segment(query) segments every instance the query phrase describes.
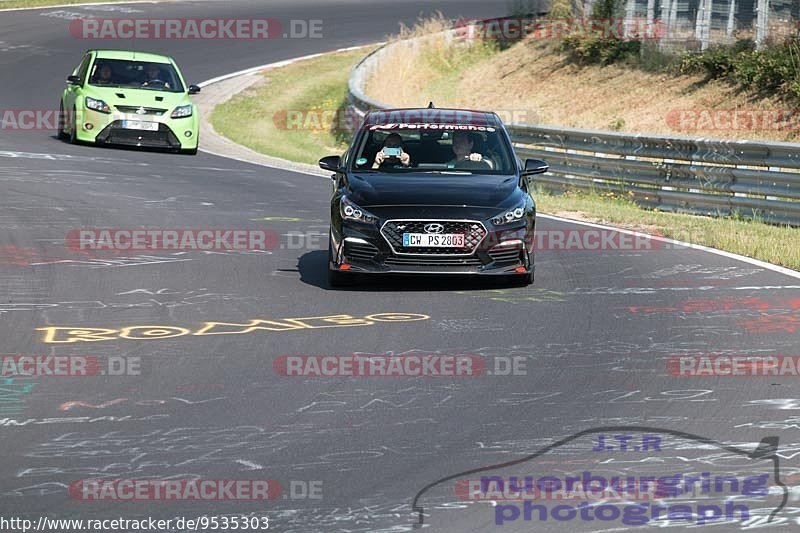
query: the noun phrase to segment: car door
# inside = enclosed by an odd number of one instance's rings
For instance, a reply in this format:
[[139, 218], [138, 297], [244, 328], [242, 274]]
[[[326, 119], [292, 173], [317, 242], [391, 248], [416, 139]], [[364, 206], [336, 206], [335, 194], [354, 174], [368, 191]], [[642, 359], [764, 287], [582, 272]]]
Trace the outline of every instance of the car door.
[[79, 76], [81, 80], [79, 84], [72, 83], [68, 83], [64, 93], [64, 111], [69, 112], [75, 107], [78, 100], [82, 95], [83, 86], [87, 83], [87, 78], [92, 58], [92, 53], [86, 53], [78, 67], [73, 71], [73, 75]]

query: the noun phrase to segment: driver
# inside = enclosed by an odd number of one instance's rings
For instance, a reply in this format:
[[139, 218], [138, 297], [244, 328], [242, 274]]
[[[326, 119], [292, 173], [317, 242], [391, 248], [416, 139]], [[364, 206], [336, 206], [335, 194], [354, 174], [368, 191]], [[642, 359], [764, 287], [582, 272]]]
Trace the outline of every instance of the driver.
[[466, 163], [467, 166], [473, 166], [474, 163], [480, 163], [477, 167], [491, 167], [483, 158], [482, 154], [473, 152], [474, 141], [470, 134], [462, 131], [454, 132], [453, 139], [452, 149], [455, 156], [447, 165], [451, 167], [457, 165], [462, 166]]
[[[385, 165], [393, 165], [394, 161], [398, 161], [405, 167], [409, 167], [411, 162], [410, 155], [402, 149], [402, 137], [396, 133], [392, 133], [386, 137], [383, 147], [376, 155], [372, 167], [374, 169], [378, 169]], [[397, 155], [392, 155], [396, 150], [400, 150]]]
[[145, 70], [145, 79], [142, 85], [145, 86], [152, 84], [156, 82], [162, 83], [165, 88], [169, 89], [170, 87], [169, 83], [161, 79], [161, 70], [156, 64], [150, 63], [152, 64], [148, 64]]

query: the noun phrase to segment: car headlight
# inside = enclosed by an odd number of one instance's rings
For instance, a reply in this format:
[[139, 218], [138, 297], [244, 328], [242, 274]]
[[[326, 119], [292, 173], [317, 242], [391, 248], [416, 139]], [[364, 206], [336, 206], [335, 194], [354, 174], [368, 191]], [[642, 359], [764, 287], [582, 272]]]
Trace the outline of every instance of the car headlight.
[[378, 218], [373, 215], [349, 200], [344, 195], [341, 199], [340, 208], [340, 212], [343, 219], [366, 223], [375, 223]]
[[189, 105], [184, 105], [176, 107], [172, 113], [170, 118], [183, 118], [192, 116], [193, 112], [193, 108], [192, 104], [187, 104]]
[[525, 215], [525, 205], [520, 206], [496, 216], [491, 219], [492, 224], [496, 226], [500, 226], [513, 223], [518, 221], [522, 219]]
[[87, 96], [85, 99], [85, 106], [90, 109], [104, 113], [110, 114], [111, 110], [109, 106], [102, 100], [92, 98]]

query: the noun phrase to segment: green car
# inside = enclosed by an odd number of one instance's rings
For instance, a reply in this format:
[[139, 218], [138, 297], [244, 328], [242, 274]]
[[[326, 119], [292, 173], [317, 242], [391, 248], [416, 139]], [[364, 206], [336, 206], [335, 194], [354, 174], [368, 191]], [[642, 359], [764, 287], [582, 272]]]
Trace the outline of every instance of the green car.
[[67, 80], [67, 86], [61, 95], [58, 136], [73, 143], [86, 142], [160, 148], [196, 155], [199, 139], [199, 112], [188, 96], [200, 92], [200, 87], [193, 85], [187, 86], [174, 60], [167, 56], [131, 51], [105, 50], [89, 50]]

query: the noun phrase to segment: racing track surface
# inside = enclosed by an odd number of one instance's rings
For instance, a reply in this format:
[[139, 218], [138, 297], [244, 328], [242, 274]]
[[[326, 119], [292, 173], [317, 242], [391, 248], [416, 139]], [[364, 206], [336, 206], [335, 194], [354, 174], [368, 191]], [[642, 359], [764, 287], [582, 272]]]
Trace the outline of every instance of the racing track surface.
[[[0, 406], [0, 516], [72, 518], [154, 517], [265, 513], [278, 531], [399, 531], [412, 529], [411, 500], [422, 487], [445, 476], [525, 456], [575, 432], [606, 426], [637, 425], [685, 432], [751, 449], [765, 436], [780, 436], [780, 473], [790, 486], [800, 445], [796, 378], [678, 378], [666, 373], [667, 358], [685, 354], [799, 354], [800, 281], [788, 275], [699, 250], [672, 247], [624, 252], [551, 250], [538, 251], [536, 284], [527, 288], [510, 288], [467, 280], [389, 279], [351, 290], [333, 291], [325, 283], [329, 181], [318, 177], [250, 165], [201, 153], [198, 157], [67, 145], [46, 132], [0, 132], [0, 352], [8, 354], [65, 354], [141, 357], [142, 376], [5, 379]], [[190, 83], [268, 62], [379, 40], [421, 14], [440, 9], [448, 16], [484, 17], [504, 15], [505, 5], [472, 0], [448, 2], [283, 0], [271, 2], [196, 2], [130, 5], [128, 15], [94, 6], [5, 13], [0, 18], [0, 109], [53, 109], [65, 77], [88, 47], [125, 47], [128, 43], [78, 41], [68, 34], [69, 13], [98, 16], [323, 19], [324, 38], [260, 41], [159, 41], [145, 46], [175, 56]], [[94, 257], [69, 251], [63, 244], [67, 230], [79, 228], [269, 228], [281, 234], [308, 232], [321, 235], [314, 246], [277, 248], [273, 253], [159, 253]], [[463, 378], [288, 378], [275, 375], [273, 360], [285, 354], [348, 354], [356, 352], [470, 354], [525, 357], [528, 375]], [[97, 478], [260, 479], [323, 481], [323, 499], [279, 499], [273, 502], [80, 502], [69, 497], [67, 486], [78, 479]], [[227, 334], [67, 343], [46, 343], [42, 327], [119, 328], [141, 326], [181, 327], [196, 332], [207, 322], [247, 323], [251, 320], [348, 315], [359, 318], [380, 313], [427, 315], [420, 321], [377, 321], [363, 326], [246, 332], [232, 325]], [[492, 509], [483, 504], [433, 513], [427, 523], [442, 531], [484, 531], [491, 528]], [[700, 463], [688, 458], [699, 445], [677, 447], [667, 435], [657, 460], [688, 471], [725, 464], [718, 453]], [[618, 528], [619, 523], [548, 523], [509, 523], [498, 530], [585, 531]], [[600, 461], [583, 447], [556, 449], [559, 459], [532, 468], [541, 475], [570, 458], [583, 469]], [[791, 497], [773, 532], [797, 529], [797, 506]], [[538, 230], [585, 230], [585, 226], [540, 217]], [[443, 490], [432, 503], [456, 501], [452, 491]], [[627, 467], [651, 464], [638, 455]]]

